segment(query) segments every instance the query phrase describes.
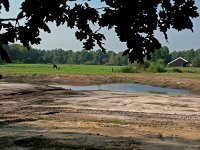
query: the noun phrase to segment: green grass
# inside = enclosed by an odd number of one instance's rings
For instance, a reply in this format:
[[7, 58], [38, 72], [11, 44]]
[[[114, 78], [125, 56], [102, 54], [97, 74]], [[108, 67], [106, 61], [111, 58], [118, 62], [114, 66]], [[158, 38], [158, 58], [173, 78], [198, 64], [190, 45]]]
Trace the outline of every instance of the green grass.
[[[167, 72], [165, 73], [161, 73], [157, 74], [160, 76], [175, 77], [184, 79], [185, 78], [192, 79], [196, 79], [200, 80], [200, 68], [196, 67], [174, 67], [176, 68], [171, 67], [167, 67]], [[179, 72], [173, 72], [173, 70], [176, 70], [174, 69], [181, 71]]]
[[0, 65], [0, 74], [116, 74], [116, 72], [112, 72], [112, 67], [114, 71], [120, 70], [119, 69], [123, 66], [112, 66], [94, 65], [75, 65], [61, 64], [57, 66], [61, 69], [53, 69], [52, 64], [3, 64], [5, 65]]
[[176, 70], [174, 69], [179, 70], [180, 70], [182, 74], [183, 73], [200, 73], [200, 68], [198, 67], [167, 67], [167, 71], [169, 72], [173, 72], [173, 70]]
[[[86, 74], [93, 75], [91, 74], [98, 75], [114, 75], [119, 74], [134, 76], [155, 76], [155, 75], [159, 77], [160, 76], [174, 77], [181, 78], [185, 78], [196, 79], [200, 80], [200, 68], [188, 67], [180, 67], [176, 68], [182, 72], [173, 72], [174, 68], [169, 67], [167, 68], [167, 72], [163, 73], [152, 73], [148, 72], [132, 73], [123, 73], [119, 71], [125, 66], [114, 66], [94, 65], [77, 65], [61, 64], [57, 64], [60, 69], [60, 70], [53, 69], [52, 64], [4, 64], [0, 64], [0, 74]], [[113, 73], [112, 71], [112, 67], [114, 71]]]

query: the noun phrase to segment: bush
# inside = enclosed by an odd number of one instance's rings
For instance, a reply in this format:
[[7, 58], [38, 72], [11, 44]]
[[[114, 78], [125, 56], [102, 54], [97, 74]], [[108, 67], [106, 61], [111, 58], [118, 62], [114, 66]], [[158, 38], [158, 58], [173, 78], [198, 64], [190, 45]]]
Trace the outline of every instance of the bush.
[[123, 67], [120, 71], [124, 73], [136, 73], [136, 68], [134, 66], [130, 65], [129, 66]]
[[137, 63], [132, 64], [128, 66], [124, 67], [121, 69], [120, 70], [121, 72], [126, 73], [136, 73], [143, 72], [147, 71], [157, 73], [167, 72], [167, 70], [164, 65], [165, 64], [159, 63], [152, 63], [145, 61], [143, 64]]
[[145, 70], [149, 68], [150, 67], [150, 63], [146, 61], [145, 61], [143, 65], [143, 69]]
[[166, 72], [167, 71], [164, 65], [160, 64], [151, 64], [149, 68], [148, 69], [149, 72], [160, 73]]

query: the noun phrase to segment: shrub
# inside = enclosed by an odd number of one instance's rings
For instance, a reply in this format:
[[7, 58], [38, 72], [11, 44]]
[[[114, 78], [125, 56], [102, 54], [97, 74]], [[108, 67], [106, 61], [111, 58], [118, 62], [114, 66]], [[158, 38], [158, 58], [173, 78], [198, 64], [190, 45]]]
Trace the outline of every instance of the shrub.
[[128, 65], [128, 66], [121, 68], [121, 72], [126, 73], [135, 73], [136, 72], [136, 68], [132, 65]]
[[146, 61], [145, 61], [143, 65], [143, 69], [145, 70], [149, 68], [150, 67], [150, 63]]
[[148, 69], [149, 72], [160, 73], [166, 72], [167, 71], [164, 65], [160, 64], [151, 64], [149, 68]]

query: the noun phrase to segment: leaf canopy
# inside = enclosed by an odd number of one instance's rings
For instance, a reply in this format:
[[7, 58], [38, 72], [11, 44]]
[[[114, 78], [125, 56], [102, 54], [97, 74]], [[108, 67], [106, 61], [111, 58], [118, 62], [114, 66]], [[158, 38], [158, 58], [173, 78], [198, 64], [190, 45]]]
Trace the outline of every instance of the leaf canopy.
[[[48, 25], [49, 22], [55, 22], [57, 26], [66, 24], [68, 28], [76, 28], [75, 37], [79, 40], [83, 42], [84, 49], [89, 50], [93, 49], [96, 43], [105, 54], [106, 49], [103, 45], [106, 38], [101, 32], [101, 28], [114, 29], [120, 41], [126, 43], [127, 48], [122, 55], [127, 55], [131, 63], [136, 62], [143, 62], [145, 56], [150, 59], [153, 52], [161, 47], [159, 40], [154, 35], [155, 31], [158, 30], [164, 34], [166, 40], [168, 39], [167, 35], [167, 31], [172, 28], [178, 31], [181, 31], [185, 29], [189, 29], [193, 32], [193, 26], [192, 19], [199, 16], [195, 2], [195, 0], [133, 0], [135, 1], [127, 0], [99, 0], [98, 2], [102, 4], [102, 7], [96, 8], [91, 7], [90, 0], [57, 0], [53, 1], [47, 0], [26, 0], [21, 3], [20, 12], [16, 18], [4, 18], [0, 17], [0, 55], [2, 59], [8, 62], [10, 61], [5, 51], [2, 46], [19, 41], [25, 46], [28, 47], [32, 44], [40, 44], [41, 40], [40, 35], [40, 31], [43, 30], [51, 34], [51, 30]], [[10, 8], [9, 0], [0, 0], [0, 12], [2, 12], [4, 7], [7, 12]], [[93, 25], [100, 27], [96, 32], [91, 29]], [[70, 5], [70, 1], [74, 1], [75, 5]]]

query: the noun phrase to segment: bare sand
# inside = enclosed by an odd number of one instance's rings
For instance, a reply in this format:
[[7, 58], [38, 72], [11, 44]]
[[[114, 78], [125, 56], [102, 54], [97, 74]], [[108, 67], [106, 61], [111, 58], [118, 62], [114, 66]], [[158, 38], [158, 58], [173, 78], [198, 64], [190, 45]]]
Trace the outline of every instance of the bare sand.
[[181, 149], [200, 150], [200, 96], [196, 95], [183, 95], [179, 96], [175, 95], [141, 93], [130, 93], [103, 91], [78, 91], [66, 90], [59, 88], [50, 87], [45, 85], [0, 82], [0, 149], [87, 149], [130, 150], [134, 149], [149, 150], [165, 150], [167, 149], [172, 150]]

